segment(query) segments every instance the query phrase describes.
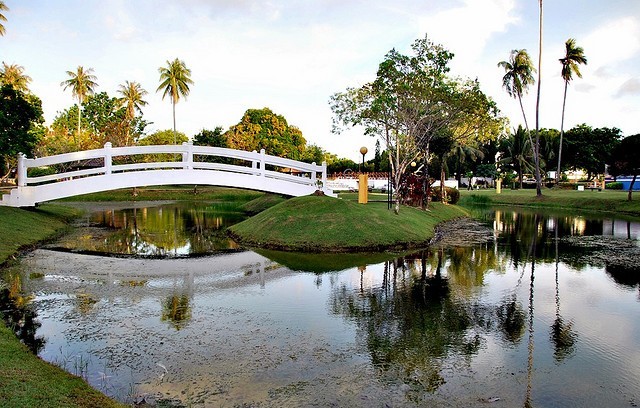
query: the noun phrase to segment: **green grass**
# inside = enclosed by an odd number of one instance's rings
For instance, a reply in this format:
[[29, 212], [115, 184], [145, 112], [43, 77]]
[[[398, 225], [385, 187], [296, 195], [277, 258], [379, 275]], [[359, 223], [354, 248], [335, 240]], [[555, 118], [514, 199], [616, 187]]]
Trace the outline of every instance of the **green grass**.
[[342, 252], [365, 251], [372, 252], [389, 249], [402, 249], [423, 246], [433, 237], [435, 225], [443, 221], [467, 215], [460, 207], [433, 203], [429, 212], [409, 207], [402, 207], [398, 215], [387, 209], [387, 203], [371, 203], [364, 205], [347, 200], [319, 196], [306, 196], [291, 199], [270, 208], [251, 218], [229, 228], [230, 233], [243, 244], [265, 248], [313, 252]]
[[627, 201], [627, 192], [618, 190], [592, 191], [586, 191], [551, 189], [543, 189], [543, 197], [536, 197], [536, 192], [532, 189], [513, 190], [503, 189], [501, 194], [496, 194], [495, 189], [471, 190], [461, 190], [461, 199], [459, 204], [463, 206], [474, 205], [493, 205], [524, 206], [534, 208], [565, 209], [582, 212], [600, 212], [621, 214], [633, 216], [640, 216], [640, 194], [635, 193], [632, 202]]
[[148, 201], [171, 200], [212, 201], [250, 201], [266, 194], [256, 191], [221, 187], [199, 186], [194, 190], [194, 186], [168, 186], [166, 187], [150, 187], [138, 188], [135, 190], [137, 195], [134, 195], [134, 189], [122, 189], [82, 195], [66, 198], [59, 201], [74, 202], [115, 201]]
[[282, 196], [274, 194], [265, 194], [248, 202], [244, 204], [239, 208], [247, 214], [257, 214], [269, 208], [286, 200], [286, 198]]
[[126, 407], [114, 401], [87, 385], [81, 378], [72, 375], [53, 365], [43, 361], [34, 355], [22, 344], [18, 341], [14, 333], [0, 324], [0, 399], [2, 407], [37, 407], [41, 408], [76, 407]]
[[0, 266], [13, 257], [21, 250], [31, 247], [39, 242], [49, 239], [58, 234], [68, 226], [67, 221], [78, 215], [78, 211], [69, 207], [54, 205], [44, 205], [34, 209], [27, 210], [10, 207], [0, 206], [0, 238]]

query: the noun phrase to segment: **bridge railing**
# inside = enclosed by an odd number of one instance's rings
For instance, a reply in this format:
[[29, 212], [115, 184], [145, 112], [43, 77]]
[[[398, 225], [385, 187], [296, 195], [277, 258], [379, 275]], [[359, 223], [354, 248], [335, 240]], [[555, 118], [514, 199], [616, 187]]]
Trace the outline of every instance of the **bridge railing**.
[[[310, 164], [266, 154], [264, 150], [250, 152], [218, 147], [198, 146], [186, 142], [181, 145], [168, 145], [112, 147], [111, 143], [105, 143], [104, 148], [63, 154], [38, 158], [27, 158], [21, 153], [18, 158], [17, 175], [17, 185], [20, 187], [43, 184], [93, 176], [138, 171], [167, 169], [202, 170], [213, 170], [254, 175], [258, 177], [272, 178], [312, 186], [327, 186], [327, 171], [325, 161], [322, 165]], [[68, 165], [83, 161], [94, 161], [94, 166], [85, 169], [65, 170], [53, 174], [30, 177], [28, 169], [62, 165]], [[176, 154], [181, 155], [181, 160], [152, 162], [146, 161], [136, 162], [136, 156], [153, 155], [166, 155]], [[211, 156], [238, 160], [246, 165], [212, 162], [201, 159]], [[288, 169], [292, 174], [285, 173], [276, 169]]]

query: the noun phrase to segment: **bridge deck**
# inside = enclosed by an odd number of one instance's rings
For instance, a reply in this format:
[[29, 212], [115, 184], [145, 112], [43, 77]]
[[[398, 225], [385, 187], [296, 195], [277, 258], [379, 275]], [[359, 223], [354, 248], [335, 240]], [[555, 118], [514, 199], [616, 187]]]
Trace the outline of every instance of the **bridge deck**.
[[[32, 159], [19, 155], [18, 162], [18, 187], [2, 197], [0, 204], [19, 207], [33, 206], [38, 203], [83, 194], [125, 188], [158, 185], [178, 185], [191, 184], [235, 187], [296, 196], [308, 195], [320, 189], [327, 195], [335, 196], [327, 186], [327, 176], [326, 163], [316, 165], [265, 154], [264, 150], [251, 152], [207, 146], [194, 146], [190, 143], [170, 145], [122, 147], [112, 148], [108, 142], [103, 148]], [[56, 170], [51, 174], [29, 177], [29, 168], [46, 168]], [[86, 169], [83, 165], [88, 162], [94, 164]]]

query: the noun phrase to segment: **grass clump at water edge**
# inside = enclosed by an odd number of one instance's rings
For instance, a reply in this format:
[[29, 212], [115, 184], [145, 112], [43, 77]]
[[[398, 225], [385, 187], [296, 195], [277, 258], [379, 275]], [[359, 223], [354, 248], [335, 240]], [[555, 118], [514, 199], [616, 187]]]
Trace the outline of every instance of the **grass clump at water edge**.
[[[124, 407], [94, 389], [79, 377], [74, 376], [55, 366], [40, 359], [18, 340], [14, 332], [0, 321], [0, 406], [8, 407]], [[0, 265], [10, 262], [17, 253], [23, 249], [32, 248], [37, 244], [52, 238], [68, 228], [67, 222], [78, 215], [78, 211], [70, 207], [50, 205], [44, 205], [34, 209], [23, 209], [0, 206]], [[0, 288], [4, 283], [0, 281]]]
[[371, 203], [364, 205], [324, 196], [306, 196], [291, 199], [270, 208], [251, 218], [229, 228], [229, 233], [237, 240], [245, 245], [273, 249], [312, 252], [333, 252], [378, 251], [390, 249], [404, 249], [425, 246], [433, 236], [436, 225], [440, 222], [468, 215], [461, 207], [432, 203], [429, 211], [408, 207], [402, 207], [398, 215], [389, 210], [386, 203]]

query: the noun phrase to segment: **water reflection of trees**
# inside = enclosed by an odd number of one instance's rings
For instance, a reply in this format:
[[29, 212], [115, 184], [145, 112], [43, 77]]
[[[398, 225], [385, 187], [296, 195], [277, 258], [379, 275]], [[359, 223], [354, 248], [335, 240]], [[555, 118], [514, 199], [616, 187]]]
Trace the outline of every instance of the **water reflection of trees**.
[[505, 332], [504, 338], [508, 342], [518, 342], [524, 331], [524, 314], [521, 306], [516, 302], [494, 305], [484, 305], [474, 301], [466, 294], [452, 293], [452, 287], [469, 293], [483, 284], [483, 272], [492, 269], [499, 269], [500, 259], [492, 248], [458, 248], [450, 252], [447, 260], [444, 250], [425, 251], [417, 255], [386, 262], [381, 285], [352, 289], [346, 285], [338, 286], [332, 296], [332, 306], [333, 312], [344, 316], [358, 325], [361, 336], [372, 362], [386, 382], [402, 382], [410, 387], [409, 398], [418, 399], [426, 392], [433, 392], [445, 382], [442, 372], [446, 359], [450, 357], [464, 361], [480, 349], [487, 329], [496, 328]]
[[174, 329], [179, 330], [186, 326], [191, 318], [191, 312], [190, 297], [185, 294], [174, 294], [167, 297], [162, 304], [162, 315], [161, 320], [169, 322]]
[[41, 325], [37, 318], [37, 313], [32, 307], [30, 303], [31, 298], [23, 293], [21, 274], [7, 273], [4, 277], [7, 287], [0, 288], [0, 313], [6, 326], [14, 332], [20, 341], [28, 347], [34, 354], [38, 354], [40, 350], [44, 347], [46, 340], [41, 336], [36, 336], [36, 332]]
[[243, 214], [225, 211], [212, 205], [182, 205], [174, 204], [168, 206], [105, 211], [94, 216], [94, 221], [109, 228], [117, 230], [109, 234], [103, 241], [96, 243], [98, 250], [115, 253], [163, 256], [181, 254], [201, 254], [237, 248], [234, 242], [225, 235], [224, 231], [227, 226], [242, 219]]

